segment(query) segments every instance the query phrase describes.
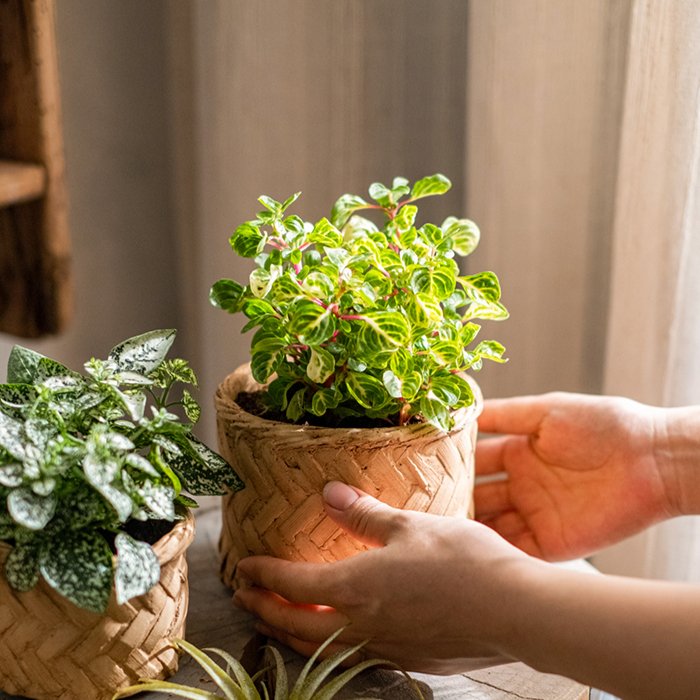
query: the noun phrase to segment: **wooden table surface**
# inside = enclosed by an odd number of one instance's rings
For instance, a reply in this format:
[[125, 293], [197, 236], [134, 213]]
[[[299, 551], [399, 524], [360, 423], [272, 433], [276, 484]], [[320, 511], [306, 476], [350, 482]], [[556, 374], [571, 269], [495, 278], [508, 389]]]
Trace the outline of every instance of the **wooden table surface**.
[[[231, 592], [218, 580], [218, 557], [216, 549], [220, 524], [219, 499], [200, 499], [202, 506], [197, 513], [197, 529], [194, 542], [188, 552], [190, 591], [190, 604], [187, 626], [187, 640], [200, 647], [219, 647], [239, 658], [245, 645], [254, 634], [252, 617], [231, 604]], [[589, 698], [589, 689], [562, 677], [539, 673], [520, 663], [516, 663], [450, 676], [434, 676], [422, 674], [410, 674], [418, 683], [426, 700], [524, 700], [583, 700]], [[375, 697], [390, 700], [414, 697], [402, 675], [393, 671], [379, 670], [365, 673], [338, 698]], [[211, 690], [216, 690], [202, 670], [187, 657], [183, 657], [180, 670], [171, 680]], [[292, 677], [305, 661], [290, 650], [284, 650], [284, 655]], [[172, 696], [151, 693], [138, 696], [146, 700], [155, 700]], [[0, 692], [0, 699], [7, 700], [11, 697]]]

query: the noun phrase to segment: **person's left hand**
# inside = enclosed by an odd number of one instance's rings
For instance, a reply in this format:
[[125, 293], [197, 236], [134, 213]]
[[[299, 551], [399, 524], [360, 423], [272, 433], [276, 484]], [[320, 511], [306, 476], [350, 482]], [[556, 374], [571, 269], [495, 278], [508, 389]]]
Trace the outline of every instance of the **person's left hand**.
[[333, 481], [323, 490], [328, 514], [353, 536], [375, 548], [338, 562], [321, 564], [287, 561], [265, 556], [248, 557], [239, 562], [237, 575], [244, 584], [234, 595], [235, 603], [260, 618], [259, 630], [309, 657], [334, 631], [348, 625], [325, 655], [369, 639], [363, 653], [391, 661], [408, 670], [436, 673], [453, 673], [511, 660], [502, 655], [503, 643], [512, 631], [512, 615], [530, 567], [546, 566], [513, 547], [488, 527], [465, 518], [438, 516], [394, 509], [354, 488]]

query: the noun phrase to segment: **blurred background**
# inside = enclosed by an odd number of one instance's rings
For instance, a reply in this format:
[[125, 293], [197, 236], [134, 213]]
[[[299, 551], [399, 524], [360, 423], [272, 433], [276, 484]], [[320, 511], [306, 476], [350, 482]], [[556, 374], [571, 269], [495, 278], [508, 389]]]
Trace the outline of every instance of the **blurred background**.
[[[249, 270], [233, 256], [226, 241], [236, 226], [256, 213], [260, 193], [282, 199], [302, 189], [295, 211], [308, 220], [324, 217], [342, 192], [364, 195], [371, 182], [443, 172], [454, 182], [450, 194], [426, 202], [421, 215], [440, 220], [450, 214], [472, 217], [482, 229], [482, 246], [467, 262], [469, 272], [490, 269], [499, 274], [511, 320], [486, 325], [482, 333], [506, 344], [509, 364], [485, 368], [477, 377], [487, 397], [560, 390], [620, 394], [660, 406], [700, 403], [700, 248], [699, 119], [700, 13], [693, 0], [436, 0], [209, 0], [203, 3], [168, 0], [59, 0], [56, 19], [75, 307], [68, 330], [52, 338], [25, 340], [0, 334], [0, 364], [18, 341], [77, 368], [90, 356], [102, 357], [121, 339], [156, 327], [178, 327], [178, 352], [189, 359], [199, 375], [204, 416], [198, 435], [214, 440], [213, 393], [224, 376], [248, 357], [249, 337], [240, 335], [241, 320], [209, 307], [207, 290], [220, 276], [244, 280]], [[700, 581], [700, 528], [696, 519], [683, 517], [600, 556], [595, 562], [606, 571]]]

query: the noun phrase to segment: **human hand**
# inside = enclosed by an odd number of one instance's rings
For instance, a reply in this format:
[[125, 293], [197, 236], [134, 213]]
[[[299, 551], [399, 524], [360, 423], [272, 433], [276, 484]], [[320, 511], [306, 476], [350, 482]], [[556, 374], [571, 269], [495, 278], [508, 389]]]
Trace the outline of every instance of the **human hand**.
[[486, 401], [479, 423], [481, 432], [503, 434], [499, 437], [479, 441], [476, 453], [476, 475], [492, 475], [503, 471], [507, 479], [477, 485], [475, 492], [476, 518], [489, 526], [523, 551], [548, 560], [559, 560], [584, 556], [635, 533], [673, 514], [664, 475], [655, 454], [657, 434], [663, 427], [663, 409], [652, 408], [627, 399], [559, 393], [538, 396]]
[[435, 673], [452, 673], [511, 660], [501, 656], [501, 642], [508, 637], [521, 577], [528, 565], [541, 566], [483, 525], [463, 518], [430, 515], [393, 509], [360, 491], [334, 481], [324, 491], [327, 512], [341, 527], [374, 548], [336, 563], [291, 562], [264, 556], [249, 557], [240, 561], [236, 575], [250, 584], [237, 590], [233, 600], [262, 620], [259, 630], [309, 657], [335, 630], [348, 625], [335, 644], [327, 649], [326, 655], [369, 639], [362, 652], [398, 663], [403, 669]]

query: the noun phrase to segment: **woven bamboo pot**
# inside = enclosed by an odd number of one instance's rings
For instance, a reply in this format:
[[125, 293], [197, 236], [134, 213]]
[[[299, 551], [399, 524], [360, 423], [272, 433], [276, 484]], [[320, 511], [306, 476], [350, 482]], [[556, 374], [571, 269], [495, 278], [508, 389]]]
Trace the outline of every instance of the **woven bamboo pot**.
[[[140, 678], [163, 679], [176, 672], [179, 658], [167, 640], [171, 637], [183, 637], [188, 603], [187, 567], [184, 553], [194, 537], [194, 518], [189, 513], [186, 519], [175, 524], [174, 528], [153, 546], [161, 565], [161, 581], [147, 593], [118, 606], [113, 593], [106, 613], [100, 615], [77, 607], [54, 591], [41, 579], [32, 591], [17, 593], [0, 576], [0, 688], [10, 694], [26, 695], [37, 700], [108, 700], [118, 688], [134, 683]], [[0, 542], [0, 566], [4, 563], [10, 549], [8, 545]]]
[[225, 584], [234, 587], [235, 568], [239, 559], [250, 554], [268, 554], [292, 560], [334, 561], [363, 551], [366, 547], [342, 531], [324, 512], [321, 494], [324, 485], [331, 480], [338, 480], [355, 486], [395, 507], [444, 515], [473, 516], [474, 451], [477, 428], [476, 419], [482, 408], [482, 399], [477, 385], [472, 381], [475, 404], [456, 413], [456, 428], [446, 435], [427, 424], [383, 428], [361, 429], [327, 428], [297, 425], [263, 419], [241, 409], [236, 402], [238, 393], [262, 388], [251, 377], [248, 365], [244, 365], [227, 377], [219, 387], [216, 396], [217, 425], [220, 452], [245, 482], [245, 489], [224, 497], [222, 530], [220, 539], [221, 575]]

